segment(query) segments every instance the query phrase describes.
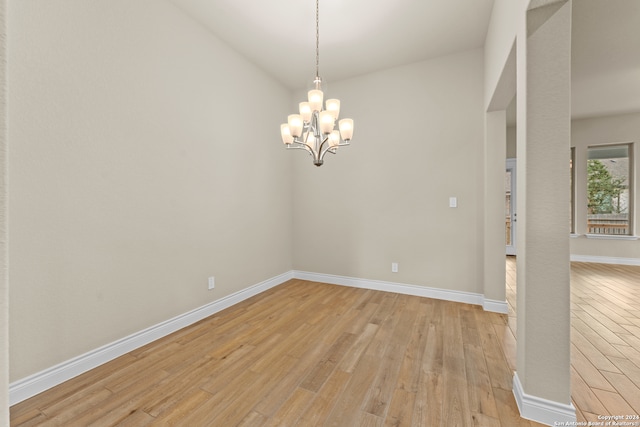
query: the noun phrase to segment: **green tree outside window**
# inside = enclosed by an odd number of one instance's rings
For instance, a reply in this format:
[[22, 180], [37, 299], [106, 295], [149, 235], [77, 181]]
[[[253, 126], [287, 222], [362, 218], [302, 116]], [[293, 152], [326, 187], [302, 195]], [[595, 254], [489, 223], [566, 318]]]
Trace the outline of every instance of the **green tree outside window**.
[[593, 214], [616, 214], [623, 213], [626, 209], [621, 207], [620, 196], [626, 187], [624, 178], [614, 178], [605, 165], [599, 159], [592, 159], [588, 161], [587, 169], [588, 177], [588, 213]]

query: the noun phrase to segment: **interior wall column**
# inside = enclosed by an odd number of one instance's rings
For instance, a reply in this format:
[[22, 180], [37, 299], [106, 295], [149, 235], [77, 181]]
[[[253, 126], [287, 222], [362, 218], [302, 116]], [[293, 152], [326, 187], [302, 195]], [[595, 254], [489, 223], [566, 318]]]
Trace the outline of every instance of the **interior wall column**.
[[6, 57], [6, 0], [0, 0], [0, 425], [9, 425], [9, 358], [8, 347], [9, 343], [8, 316], [9, 307], [8, 276], [7, 202], [7, 156], [6, 123], [7, 112], [6, 99], [7, 76]]
[[485, 159], [484, 214], [484, 282], [485, 310], [498, 312], [507, 313], [505, 278], [506, 274], [505, 259], [505, 195], [504, 191], [505, 179], [506, 137], [506, 110], [486, 112]]
[[514, 393], [522, 416], [549, 425], [559, 422], [575, 421], [575, 409], [571, 403], [570, 382], [570, 259], [569, 238], [570, 180], [569, 161], [570, 155], [571, 73], [571, 0], [532, 0], [517, 40], [517, 124], [518, 211], [517, 233], [517, 369], [514, 379]]

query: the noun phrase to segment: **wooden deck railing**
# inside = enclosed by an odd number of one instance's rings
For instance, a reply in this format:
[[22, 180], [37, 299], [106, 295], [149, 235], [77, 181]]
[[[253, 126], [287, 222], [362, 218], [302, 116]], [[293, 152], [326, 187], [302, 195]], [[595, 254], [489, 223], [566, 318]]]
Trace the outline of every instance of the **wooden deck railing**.
[[[615, 235], [630, 235], [629, 227], [629, 223], [628, 219], [614, 219], [592, 218], [588, 218], [588, 226], [587, 233], [592, 234]], [[510, 216], [505, 217], [506, 239], [506, 244], [510, 246], [511, 229], [512, 225]]]
[[626, 216], [622, 218], [618, 215], [593, 215], [588, 217], [588, 234], [595, 234], [618, 235], [629, 235], [629, 221]]

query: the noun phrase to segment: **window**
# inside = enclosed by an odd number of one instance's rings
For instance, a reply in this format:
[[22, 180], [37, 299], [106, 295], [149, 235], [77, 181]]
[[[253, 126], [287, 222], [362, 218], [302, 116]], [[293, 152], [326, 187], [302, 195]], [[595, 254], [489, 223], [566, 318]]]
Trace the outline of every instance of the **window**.
[[619, 145], [601, 145], [588, 148], [587, 175], [587, 209], [588, 233], [592, 234], [613, 235], [627, 235], [631, 234], [630, 213], [632, 200], [631, 195], [631, 147], [629, 143]]

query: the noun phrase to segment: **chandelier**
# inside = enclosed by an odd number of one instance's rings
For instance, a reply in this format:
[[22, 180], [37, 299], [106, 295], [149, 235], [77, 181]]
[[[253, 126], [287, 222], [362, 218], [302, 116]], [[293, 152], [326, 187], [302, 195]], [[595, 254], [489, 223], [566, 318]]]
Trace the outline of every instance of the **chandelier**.
[[348, 146], [353, 134], [353, 120], [346, 118], [338, 122], [338, 130], [334, 129], [339, 115], [340, 103], [339, 99], [327, 99], [323, 110], [323, 99], [324, 95], [321, 89], [322, 80], [319, 76], [319, 0], [316, 0], [316, 76], [313, 82], [314, 88], [308, 92], [308, 101], [299, 103], [299, 114], [292, 114], [288, 116], [288, 122], [281, 125], [281, 134], [283, 142], [288, 149], [304, 149], [313, 157], [313, 163], [317, 166], [321, 166], [326, 153], [336, 154], [338, 147]]

